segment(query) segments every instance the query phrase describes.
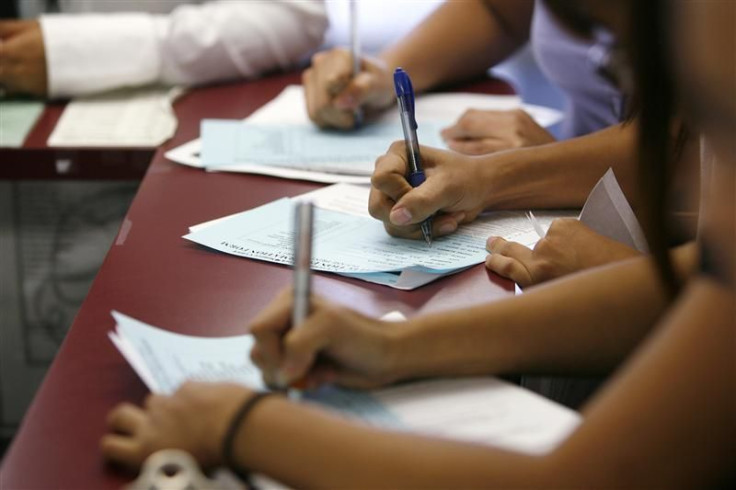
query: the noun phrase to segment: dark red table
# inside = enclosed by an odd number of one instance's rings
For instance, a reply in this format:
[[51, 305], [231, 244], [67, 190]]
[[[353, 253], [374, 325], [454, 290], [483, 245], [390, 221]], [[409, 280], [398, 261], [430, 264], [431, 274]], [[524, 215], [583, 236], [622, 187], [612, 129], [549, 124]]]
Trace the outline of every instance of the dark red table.
[[[238, 334], [260, 309], [292, 280], [288, 267], [237, 258], [206, 250], [180, 238], [190, 225], [258, 206], [283, 196], [292, 196], [317, 188], [316, 184], [240, 174], [208, 173], [165, 161], [164, 150], [198, 136], [200, 119], [207, 117], [242, 118], [278, 94], [287, 83], [298, 83], [298, 74], [269, 77], [255, 82], [200, 89], [184, 97], [175, 107], [181, 124], [174, 140], [156, 153], [120, 231], [98, 275], [0, 468], [1, 490], [62, 488], [67, 489], [95, 489], [118, 488], [131, 478], [106, 467], [97, 448], [105, 429], [104, 418], [111, 408], [121, 401], [140, 402], [148, 391], [106, 337], [115, 324], [109, 313], [113, 308], [148, 323], [182, 333], [215, 336]], [[398, 309], [408, 316], [489, 301], [507, 294], [512, 285], [489, 274], [482, 265], [458, 275], [440, 280], [410, 293], [323, 273], [316, 274], [314, 284], [317, 293], [376, 316]], [[465, 90], [509, 94], [511, 90], [502, 82], [486, 81], [461, 87]]]
[[156, 151], [156, 148], [56, 148], [47, 146], [47, 141], [66, 107], [66, 102], [49, 102], [46, 106], [41, 116], [32, 129], [21, 148], [0, 148], [0, 180], [35, 180], [39, 179], [50, 180], [138, 180], [143, 177]]

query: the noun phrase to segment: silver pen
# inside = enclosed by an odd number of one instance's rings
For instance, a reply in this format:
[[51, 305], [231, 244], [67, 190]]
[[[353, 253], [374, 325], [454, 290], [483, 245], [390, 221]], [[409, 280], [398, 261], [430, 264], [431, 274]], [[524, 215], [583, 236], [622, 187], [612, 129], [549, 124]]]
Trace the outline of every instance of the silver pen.
[[303, 201], [298, 203], [295, 209], [294, 234], [294, 256], [293, 297], [292, 328], [296, 328], [303, 323], [309, 314], [311, 291], [311, 265], [313, 234], [313, 225], [314, 207], [312, 203]]
[[[310, 309], [311, 287], [311, 264], [313, 237], [313, 227], [314, 207], [311, 202], [299, 201], [295, 207], [294, 218], [293, 302], [291, 328], [297, 328], [307, 319]], [[289, 383], [284, 375], [280, 373], [276, 383], [282, 388], [287, 389], [289, 397], [295, 400], [301, 399], [301, 391], [304, 387], [304, 380], [296, 380]]]
[[[352, 75], [353, 79], [358, 76], [361, 70], [361, 49], [358, 16], [358, 0], [350, 0], [350, 27], [351, 45], [352, 67]], [[362, 126], [364, 118], [363, 111], [359, 106], [354, 112], [354, 127], [358, 128]]]

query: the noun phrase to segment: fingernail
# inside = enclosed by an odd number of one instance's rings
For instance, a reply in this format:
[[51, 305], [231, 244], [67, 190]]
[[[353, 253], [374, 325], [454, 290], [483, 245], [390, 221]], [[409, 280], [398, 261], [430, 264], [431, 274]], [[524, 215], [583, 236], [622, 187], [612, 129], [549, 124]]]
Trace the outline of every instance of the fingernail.
[[409, 224], [412, 220], [412, 215], [406, 208], [400, 207], [392, 210], [390, 214], [390, 220], [392, 224], [396, 225], [401, 226]]
[[457, 223], [453, 222], [449, 222], [441, 225], [439, 229], [440, 234], [449, 234], [454, 232], [457, 228]]
[[492, 236], [488, 238], [487, 243], [487, 249], [493, 248], [492, 247], [494, 243], [499, 237], [493, 236]]
[[462, 212], [455, 216], [455, 219], [458, 224], [462, 223], [465, 219], [466, 217], [466, 213], [462, 213]]

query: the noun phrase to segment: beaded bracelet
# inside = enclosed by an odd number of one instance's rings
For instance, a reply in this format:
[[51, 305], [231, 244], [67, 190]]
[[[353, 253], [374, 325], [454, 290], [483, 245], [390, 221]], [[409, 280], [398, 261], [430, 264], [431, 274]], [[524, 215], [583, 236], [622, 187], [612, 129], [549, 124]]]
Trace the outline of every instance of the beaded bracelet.
[[247, 399], [239, 408], [232, 418], [223, 441], [223, 460], [224, 466], [228, 468], [244, 481], [248, 482], [248, 471], [240, 469], [235, 462], [233, 455], [233, 447], [239, 428], [247, 417], [260, 402], [273, 395], [277, 395], [276, 393], [268, 392], [259, 392]]

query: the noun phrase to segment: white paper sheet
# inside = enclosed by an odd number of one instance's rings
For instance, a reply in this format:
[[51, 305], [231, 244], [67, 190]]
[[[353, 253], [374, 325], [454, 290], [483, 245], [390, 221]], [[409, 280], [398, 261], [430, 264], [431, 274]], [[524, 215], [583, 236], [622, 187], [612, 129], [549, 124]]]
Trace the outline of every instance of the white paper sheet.
[[173, 135], [177, 126], [177, 119], [172, 107], [174, 99], [182, 93], [182, 89], [155, 88], [132, 89], [78, 98], [68, 104], [48, 141], [49, 146], [62, 147], [157, 147]]
[[619, 185], [612, 169], [609, 169], [595, 186], [588, 198], [580, 216], [580, 221], [597, 233], [622, 243], [643, 253], [648, 253], [647, 242], [643, 231], [632, 209]]
[[[523, 389], [491, 377], [476, 377], [413, 382], [370, 392], [346, 390], [330, 387], [305, 394], [304, 402], [319, 404], [329, 410], [374, 426], [490, 445], [535, 454], [551, 450], [573, 431], [580, 421], [578, 414]], [[169, 395], [187, 380], [236, 382], [254, 389], [264, 389], [258, 369], [248, 358], [254, 340], [248, 335], [231, 337], [209, 338], [182, 335], [156, 328], [117, 312], [112, 312], [117, 324], [115, 332], [110, 332], [111, 339], [151, 391]], [[392, 312], [383, 318], [388, 321], [405, 319], [399, 312]]]

